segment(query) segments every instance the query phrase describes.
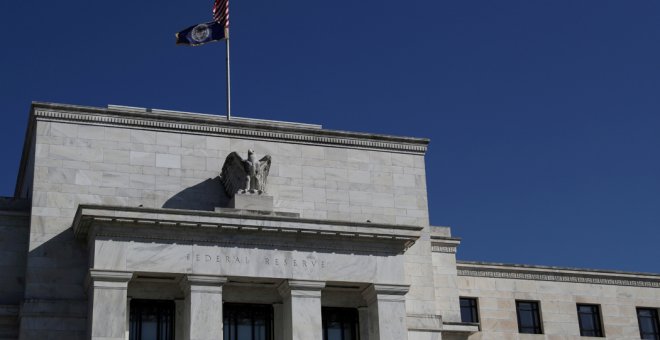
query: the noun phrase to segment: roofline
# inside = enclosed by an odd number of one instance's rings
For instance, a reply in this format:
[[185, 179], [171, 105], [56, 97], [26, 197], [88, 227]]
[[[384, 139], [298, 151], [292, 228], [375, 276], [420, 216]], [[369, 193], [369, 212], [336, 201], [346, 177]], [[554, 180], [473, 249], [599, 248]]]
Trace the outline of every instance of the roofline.
[[284, 141], [289, 143], [319, 145], [334, 145], [360, 149], [365, 149], [422, 155], [426, 153], [430, 139], [323, 129], [318, 125], [243, 118], [228, 120], [223, 116], [196, 113], [111, 105], [106, 108], [43, 102], [31, 102], [30, 115], [25, 137], [22, 157], [19, 167], [14, 196], [18, 196], [25, 180], [25, 168], [29, 159], [29, 152], [33, 138], [36, 120], [67, 122], [106, 126], [119, 126], [162, 131], [176, 131], [194, 134], [214, 135], [259, 140]]
[[486, 269], [504, 271], [536, 272], [541, 273], [549, 273], [576, 274], [596, 275], [619, 276], [625, 276], [638, 277], [643, 276], [649, 279], [660, 281], [660, 274], [656, 273], [642, 272], [632, 272], [612, 270], [588, 269], [584, 268], [564, 267], [520, 264], [511, 264], [490, 262], [472, 261], [465, 261], [459, 260], [457, 263], [457, 267], [461, 267], [475, 269]]

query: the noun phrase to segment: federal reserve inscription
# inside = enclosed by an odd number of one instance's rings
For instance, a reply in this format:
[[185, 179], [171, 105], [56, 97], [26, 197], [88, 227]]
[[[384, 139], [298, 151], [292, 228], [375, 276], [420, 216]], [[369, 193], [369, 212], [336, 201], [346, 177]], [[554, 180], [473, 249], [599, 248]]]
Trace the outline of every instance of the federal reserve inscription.
[[257, 257], [251, 256], [241, 256], [222, 254], [196, 253], [187, 253], [187, 260], [196, 262], [211, 263], [216, 263], [220, 265], [243, 266], [254, 265], [263, 266], [286, 267], [307, 269], [311, 270], [316, 269], [326, 269], [326, 261], [310, 257], [302, 257], [298, 258], [290, 256], [276, 256], [278, 255]]

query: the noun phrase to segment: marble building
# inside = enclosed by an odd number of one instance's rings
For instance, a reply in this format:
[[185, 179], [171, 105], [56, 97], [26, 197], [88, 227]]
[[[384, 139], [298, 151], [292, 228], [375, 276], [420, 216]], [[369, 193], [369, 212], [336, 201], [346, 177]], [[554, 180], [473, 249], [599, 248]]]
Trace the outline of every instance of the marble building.
[[660, 339], [658, 312], [660, 308], [660, 274], [650, 274], [458, 261], [455, 257], [461, 241], [448, 227], [429, 226], [425, 164], [428, 139], [328, 130], [316, 125], [234, 118], [230, 122], [219, 116], [120, 106], [100, 108], [34, 102], [31, 109], [14, 197], [0, 199], [0, 339], [191, 340], [314, 340], [565, 339], [600, 337], [611, 339]]

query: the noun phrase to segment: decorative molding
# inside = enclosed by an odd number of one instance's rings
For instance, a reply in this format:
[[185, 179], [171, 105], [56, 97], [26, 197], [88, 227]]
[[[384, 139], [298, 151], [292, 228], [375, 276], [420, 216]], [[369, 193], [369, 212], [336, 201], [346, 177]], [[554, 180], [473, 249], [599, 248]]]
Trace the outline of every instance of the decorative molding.
[[[92, 205], [80, 205], [73, 222], [74, 234], [79, 238], [105, 236], [138, 239], [153, 239], [204, 242], [218, 244], [229, 242], [230, 246], [274, 245], [278, 240], [272, 236], [279, 234], [283, 240], [279, 247], [288, 244], [298, 249], [306, 248], [304, 241], [291, 244], [290, 237], [310, 237], [323, 242], [313, 242], [306, 246], [316, 250], [324, 249], [345, 251], [383, 253], [401, 252], [415, 242], [420, 236], [422, 227], [418, 226], [367, 223], [344, 221], [330, 221], [267, 215], [255, 215], [243, 213], [215, 212]], [[243, 241], [222, 237], [226, 233], [268, 233], [258, 239], [248, 238]], [[337, 242], [345, 239], [350, 242]]]
[[407, 153], [424, 154], [428, 146], [428, 139], [389, 136], [316, 129], [286, 128], [275, 124], [257, 123], [248, 124], [242, 123], [220, 122], [203, 117], [198, 117], [194, 114], [182, 114], [176, 117], [167, 117], [146, 112], [96, 110], [101, 112], [74, 112], [35, 108], [34, 116], [39, 119], [53, 121], [72, 121], [90, 124], [117, 126], [127, 126], [154, 129], [183, 131], [197, 133], [239, 137], [251, 139], [283, 141], [306, 144], [320, 144], [339, 145], [366, 149], [387, 150]]
[[179, 284], [182, 289], [186, 294], [195, 293], [201, 293], [222, 294], [223, 286], [228, 280], [226, 277], [219, 276], [205, 275], [186, 275], [180, 280]]
[[104, 270], [90, 269], [89, 274], [89, 278], [95, 282], [118, 282], [125, 283], [129, 281], [133, 276], [133, 272], [121, 271], [112, 271]]
[[457, 251], [457, 247], [455, 246], [448, 246], [432, 245], [432, 252], [446, 253], [455, 254]]
[[325, 288], [326, 283], [322, 281], [302, 280], [284, 280], [277, 288], [279, 293], [282, 297], [286, 298], [290, 296], [294, 297], [311, 298], [321, 298], [321, 289]]
[[497, 264], [483, 265], [468, 263], [459, 263], [457, 266], [457, 272], [458, 276], [480, 277], [500, 279], [510, 279], [575, 283], [626, 286], [653, 288], [660, 288], [660, 277], [648, 276], [641, 274], [614, 272], [602, 272], [590, 270], [581, 271], [578, 269], [560, 269], [548, 267], [533, 267], [529, 266], [521, 267], [509, 266]]
[[445, 236], [431, 235], [431, 248], [432, 252], [455, 254], [460, 243], [460, 238], [454, 238]]
[[408, 292], [410, 288], [410, 285], [392, 284], [372, 284], [363, 290], [362, 295], [367, 303], [370, 304], [376, 301], [399, 302], [405, 302], [405, 296]]

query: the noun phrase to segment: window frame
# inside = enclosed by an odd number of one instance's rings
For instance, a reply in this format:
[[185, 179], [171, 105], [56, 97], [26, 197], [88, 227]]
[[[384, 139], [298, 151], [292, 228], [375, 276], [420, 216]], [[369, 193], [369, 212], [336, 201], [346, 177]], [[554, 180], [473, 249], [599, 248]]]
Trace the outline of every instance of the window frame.
[[[342, 329], [344, 329], [344, 324], [351, 324], [355, 326], [350, 330], [352, 338], [356, 340], [360, 340], [360, 322], [359, 313], [357, 308], [331, 307], [322, 307], [322, 339], [324, 340], [328, 339], [328, 326], [327, 328], [328, 319], [327, 315], [334, 312], [341, 312], [348, 316], [343, 317], [341, 321]], [[344, 334], [342, 331], [342, 339], [344, 339]]]
[[640, 334], [640, 339], [651, 339], [649, 338], [644, 338], [644, 333], [646, 333], [642, 331], [642, 324], [640, 316], [640, 311], [651, 311], [652, 315], [651, 317], [654, 322], [654, 326], [655, 340], [660, 339], [660, 321], [659, 312], [660, 308], [654, 307], [636, 307], [636, 311], [638, 322], [638, 326]]
[[[224, 302], [222, 305], [223, 311], [223, 338], [232, 336], [231, 331], [232, 322], [235, 327], [238, 326], [236, 317], [237, 313], [246, 312], [253, 313], [252, 316], [256, 313], [265, 313], [266, 329], [266, 340], [274, 340], [274, 309], [272, 304], [263, 304], [241, 303]], [[252, 321], [252, 328], [254, 333], [254, 318]], [[226, 327], [228, 322], [230, 327]]]
[[[536, 300], [515, 300], [516, 312], [517, 318], [518, 332], [522, 334], [544, 334], [542, 314], [541, 311], [541, 305], [540, 301]], [[523, 327], [521, 323], [521, 311], [520, 304], [531, 304], [536, 307], [531, 309], [532, 313], [537, 312], [532, 319], [538, 321], [538, 325], [534, 325], [531, 327]], [[523, 328], [533, 328], [533, 332], [523, 331]]]
[[[166, 340], [175, 340], [176, 312], [176, 308], [174, 300], [144, 299], [131, 299], [129, 303], [129, 340], [141, 340], [142, 336], [141, 332], [142, 328], [142, 315], [145, 308], [154, 307], [158, 308], [157, 321], [157, 337]], [[167, 327], [166, 335], [161, 333], [163, 329], [162, 327]], [[166, 322], [164, 326], [161, 325], [162, 322]], [[164, 314], [169, 311], [169, 315]], [[169, 325], [167, 324], [168, 320], [169, 318]]]
[[[459, 299], [459, 306], [461, 317], [461, 322], [468, 323], [473, 323], [480, 324], [479, 305], [478, 298], [476, 297], [472, 297], [460, 296]], [[462, 302], [465, 301], [469, 301], [473, 302], [473, 305], [469, 306], [471, 310], [470, 314], [474, 317], [474, 321], [465, 321], [463, 318], [463, 306]]]
[[[601, 312], [601, 308], [599, 304], [585, 303], [576, 303], [576, 308], [578, 319], [578, 323], [580, 331], [580, 336], [597, 337], [605, 337], [603, 321]], [[592, 313], [588, 314], [592, 316], [592, 321], [595, 328], [591, 330], [584, 329], [583, 326], [581, 316], [583, 313], [580, 312], [580, 307], [588, 307], [593, 308]], [[594, 335], [584, 334], [584, 333], [592, 331], [596, 334]]]

